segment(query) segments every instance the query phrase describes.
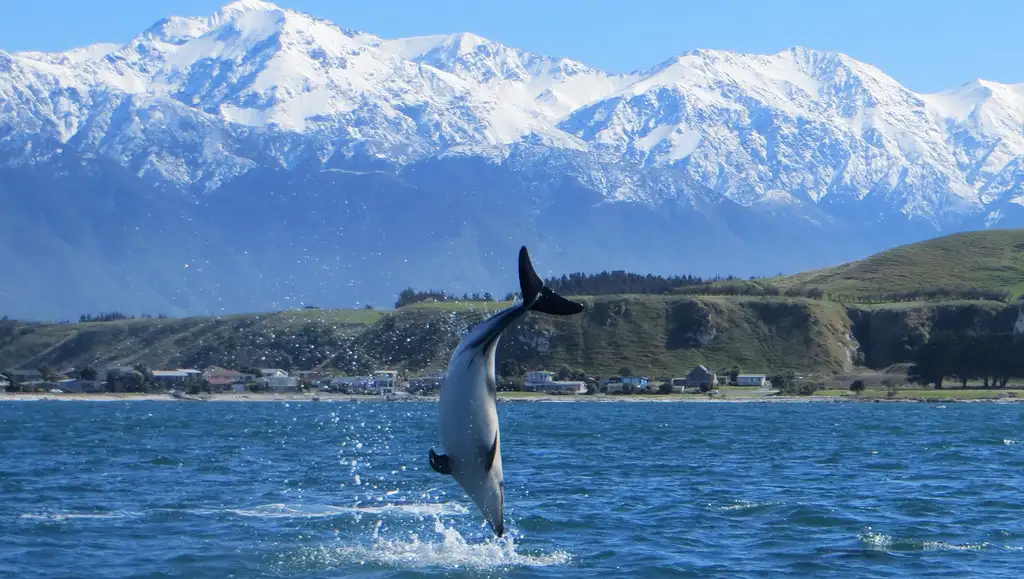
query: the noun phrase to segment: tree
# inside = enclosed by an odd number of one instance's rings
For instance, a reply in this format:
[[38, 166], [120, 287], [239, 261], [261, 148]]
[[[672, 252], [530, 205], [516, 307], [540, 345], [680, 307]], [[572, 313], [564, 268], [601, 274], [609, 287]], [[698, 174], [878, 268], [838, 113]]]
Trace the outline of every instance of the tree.
[[183, 386], [186, 392], [190, 394], [198, 394], [201, 392], [211, 393], [212, 389], [210, 383], [200, 375], [192, 374], [187, 376], [183, 383]]
[[78, 376], [79, 380], [94, 381], [98, 380], [99, 374], [97, 370], [91, 365], [87, 365], [78, 371]]
[[740, 373], [740, 369], [738, 366], [734, 365], [730, 371], [728, 376], [730, 385], [736, 385], [738, 380], [738, 376]]
[[154, 380], [153, 373], [148, 367], [140, 363], [136, 363], [133, 367], [142, 377], [145, 384], [151, 384]]
[[772, 376], [770, 380], [773, 388], [777, 389], [780, 391], [784, 392], [790, 389], [795, 382], [796, 377], [794, 372], [791, 370], [786, 370], [788, 371]]
[[887, 397], [891, 398], [895, 397], [895, 396], [898, 391], [898, 383], [894, 379], [886, 377], [881, 382], [882, 386], [886, 388]]
[[908, 370], [908, 382], [924, 385], [934, 384], [936, 389], [942, 389], [944, 379], [954, 374], [957, 362], [963, 359], [959, 351], [961, 341], [952, 332], [942, 331], [931, 336], [928, 341], [917, 349], [913, 357], [913, 363]]
[[634, 376], [633, 368], [629, 366], [624, 366], [619, 369], [619, 374], [623, 377]]
[[47, 365], [40, 365], [37, 369], [43, 377], [44, 380], [48, 382], [56, 382], [59, 378], [59, 373], [52, 368], [51, 366]]
[[139, 392], [143, 391], [145, 383], [145, 378], [141, 373], [135, 370], [125, 372], [117, 370], [112, 370], [107, 373], [106, 379], [108, 391], [117, 392]]
[[567, 365], [562, 365], [556, 374], [556, 380], [562, 381], [569, 380], [573, 374], [573, 370]]
[[866, 389], [866, 385], [863, 380], [859, 379], [855, 379], [851, 384], [849, 388], [852, 393], [853, 391], [855, 395], [858, 396]]
[[500, 365], [500, 375], [506, 377], [518, 377], [523, 375], [523, 367], [519, 362], [513, 359], [503, 359]]

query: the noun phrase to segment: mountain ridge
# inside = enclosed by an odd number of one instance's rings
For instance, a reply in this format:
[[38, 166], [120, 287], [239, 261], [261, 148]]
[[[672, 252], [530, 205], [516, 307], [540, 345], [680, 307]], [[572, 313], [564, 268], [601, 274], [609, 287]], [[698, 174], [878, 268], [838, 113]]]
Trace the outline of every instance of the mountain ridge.
[[[404, 286], [499, 292], [510, 274], [504, 262], [524, 242], [551, 271], [619, 269], [657, 273], [765, 275], [821, 267], [951, 231], [1024, 226], [1024, 86], [976, 81], [932, 96], [911, 92], [876, 68], [840, 54], [795, 47], [768, 56], [696, 49], [631, 74], [610, 74], [566, 58], [533, 54], [467, 33], [388, 40], [258, 0], [239, 0], [206, 17], [166, 17], [122, 45], [96, 44], [63, 53], [0, 53], [0, 202], [0, 260], [20, 277], [0, 280], [0, 311], [56, 320], [131, 305], [136, 313], [209, 314], [315, 304], [387, 303]], [[54, 267], [69, 273], [61, 279], [42, 270]]]
[[[135, 108], [169, 108], [232, 141], [244, 128], [309, 136], [294, 155], [278, 154], [265, 159], [218, 148], [217, 162], [191, 157], [152, 158], [144, 167], [177, 184], [215, 190], [226, 180], [269, 160], [293, 167], [298, 159], [318, 158], [322, 164], [332, 155], [384, 157], [395, 166], [446, 154], [488, 155], [504, 162], [515, 148], [539, 147], [583, 154], [605, 163], [610, 155], [642, 169], [682, 169], [691, 180], [742, 203], [819, 203], [826, 195], [872, 195], [874, 189], [909, 197], [895, 208], [911, 216], [940, 221], [947, 204], [954, 213], [976, 213], [999, 201], [1024, 202], [1018, 190], [1024, 142], [1024, 86], [973, 80], [961, 87], [928, 95], [910, 91], [875, 67], [842, 54], [795, 47], [768, 55], [698, 49], [675, 56], [644, 71], [612, 75], [569, 59], [531, 54], [469, 33], [393, 39], [343, 29], [333, 23], [265, 2], [238, 0], [209, 17], [169, 17], [119, 47], [97, 45], [64, 53], [12, 53], [4, 58], [47, 65], [35, 73], [52, 74], [54, 82], [88, 89], [90, 75], [100, 88], [121, 91], [120, 99], [140, 99]], [[610, 199], [645, 200], [653, 187], [634, 186], [620, 175], [594, 175], [577, 160], [561, 161], [557, 160]], [[790, 139], [792, 121], [813, 121], [812, 131], [839, 142], [835, 151], [816, 151]], [[949, 147], [943, 124], [958, 130], [956, 123], [974, 129], [994, 145], [961, 151]], [[89, 112], [76, 111], [54, 137], [63, 143], [78, 136]], [[903, 184], [948, 188], [947, 198], [929, 199]], [[679, 197], [686, 192], [660, 183], [653, 188], [661, 198]], [[695, 123], [708, 116], [741, 122], [739, 127]], [[728, 161], [740, 161], [742, 171], [708, 174]], [[182, 165], [206, 165], [200, 176]], [[806, 174], [809, 160], [820, 170]], [[381, 114], [395, 122], [381, 124]]]

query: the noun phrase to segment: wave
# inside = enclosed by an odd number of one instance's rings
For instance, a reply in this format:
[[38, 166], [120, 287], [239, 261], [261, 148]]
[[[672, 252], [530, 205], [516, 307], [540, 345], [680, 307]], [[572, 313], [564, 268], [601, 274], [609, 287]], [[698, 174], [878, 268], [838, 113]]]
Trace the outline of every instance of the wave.
[[[888, 551], [975, 551], [993, 547], [989, 542], [957, 544], [940, 541], [931, 541], [909, 538], [902, 538], [882, 533], [866, 532], [857, 537], [871, 550]], [[1007, 545], [1006, 549], [1013, 549]]]
[[93, 513], [68, 513], [56, 512], [54, 513], [28, 513], [20, 515], [20, 519], [50, 522], [61, 522], [71, 520], [119, 519], [139, 517], [143, 513], [125, 512]]
[[416, 517], [450, 515], [463, 515], [469, 512], [468, 508], [455, 503], [412, 503], [408, 504], [391, 504], [367, 506], [352, 506], [314, 505], [292, 506], [284, 504], [270, 504], [257, 506], [249, 508], [232, 508], [223, 510], [240, 516], [268, 518], [309, 518], [330, 517], [349, 514], [372, 514]]

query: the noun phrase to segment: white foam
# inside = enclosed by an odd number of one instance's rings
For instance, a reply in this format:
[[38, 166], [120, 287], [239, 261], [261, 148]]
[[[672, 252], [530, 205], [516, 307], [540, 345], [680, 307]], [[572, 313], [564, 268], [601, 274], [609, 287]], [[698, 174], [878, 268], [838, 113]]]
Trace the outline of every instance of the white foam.
[[118, 513], [28, 513], [20, 515], [21, 519], [57, 522], [82, 519], [119, 519], [131, 517], [140, 515], [138, 513], [122, 512]]
[[902, 551], [913, 550], [931, 551], [938, 550], [965, 551], [982, 550], [991, 546], [988, 542], [957, 544], [948, 543], [943, 541], [929, 541], [899, 538], [882, 533], [866, 532], [859, 536], [860, 540], [871, 549], [883, 551], [902, 550]]
[[290, 562], [306, 568], [335, 569], [353, 565], [408, 569], [435, 568], [481, 571], [490, 571], [522, 567], [544, 567], [564, 565], [572, 559], [568, 553], [558, 550], [547, 553], [526, 554], [518, 552], [513, 538], [509, 535], [501, 539], [490, 539], [480, 543], [470, 543], [455, 529], [446, 527], [437, 520], [433, 529], [440, 537], [439, 541], [422, 540], [415, 533], [404, 539], [386, 539], [378, 537], [369, 545], [320, 546], [304, 549], [295, 555]]
[[294, 506], [283, 504], [269, 504], [249, 508], [225, 509], [225, 511], [241, 516], [265, 518], [316, 518], [331, 517], [350, 514], [370, 514], [415, 517], [450, 515], [463, 515], [469, 512], [467, 508], [455, 503], [420, 503], [418, 504], [390, 504], [370, 506], [350, 506], [316, 505]]

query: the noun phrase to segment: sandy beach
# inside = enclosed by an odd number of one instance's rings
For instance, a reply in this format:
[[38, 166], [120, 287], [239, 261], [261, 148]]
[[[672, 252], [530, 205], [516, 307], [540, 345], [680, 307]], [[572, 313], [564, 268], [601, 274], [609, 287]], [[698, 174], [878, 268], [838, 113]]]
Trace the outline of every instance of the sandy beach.
[[[419, 396], [405, 395], [399, 396], [355, 395], [327, 393], [229, 393], [205, 394], [184, 399], [175, 397], [165, 393], [112, 393], [96, 394], [14, 393], [0, 392], [0, 402], [17, 401], [25, 402], [44, 401], [113, 402], [154, 401], [188, 403], [209, 401], [218, 402], [288, 402], [303, 403], [374, 402], [437, 402], [438, 396]], [[950, 403], [1020, 403], [1023, 399], [960, 399], [956, 398], [942, 399], [897, 398], [893, 399], [857, 398], [850, 396], [794, 396], [730, 395], [711, 398], [698, 395], [641, 395], [619, 396], [597, 395], [553, 395], [516, 392], [499, 394], [499, 403], [527, 402], [566, 403], [632, 403], [649, 402], [672, 403], [903, 403], [911, 402], [939, 404]]]

